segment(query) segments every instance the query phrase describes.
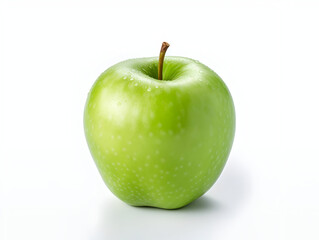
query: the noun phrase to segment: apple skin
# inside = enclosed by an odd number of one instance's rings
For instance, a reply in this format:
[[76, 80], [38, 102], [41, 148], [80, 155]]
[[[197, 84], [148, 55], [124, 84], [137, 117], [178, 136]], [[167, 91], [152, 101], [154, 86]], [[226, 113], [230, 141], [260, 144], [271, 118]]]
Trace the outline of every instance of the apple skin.
[[180, 57], [165, 57], [162, 81], [157, 80], [158, 57], [128, 60], [114, 65], [99, 76], [88, 95], [84, 113], [84, 128], [87, 141], [91, 154], [106, 185], [119, 199], [133, 206], [149, 206], [167, 209], [181, 208], [198, 198], [211, 188], [223, 170], [232, 146], [235, 130], [235, 112], [232, 97], [227, 87], [218, 75], [206, 66], [192, 59]]

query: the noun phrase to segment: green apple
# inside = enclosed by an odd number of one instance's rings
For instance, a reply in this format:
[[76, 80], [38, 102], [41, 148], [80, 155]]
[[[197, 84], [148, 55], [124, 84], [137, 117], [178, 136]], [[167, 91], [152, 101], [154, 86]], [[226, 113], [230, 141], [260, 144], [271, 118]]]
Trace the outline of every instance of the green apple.
[[149, 206], [168, 209], [175, 209], [185, 206], [202, 195], [211, 188], [223, 170], [232, 146], [235, 130], [235, 114], [233, 101], [230, 92], [220, 77], [208, 67], [195, 60], [182, 57], [166, 57], [162, 72], [163, 80], [159, 80], [159, 61], [157, 57], [126, 60], [111, 67], [101, 74], [92, 87], [87, 98], [84, 114], [84, 126], [86, 138], [91, 154], [106, 185], [119, 199], [133, 206]]

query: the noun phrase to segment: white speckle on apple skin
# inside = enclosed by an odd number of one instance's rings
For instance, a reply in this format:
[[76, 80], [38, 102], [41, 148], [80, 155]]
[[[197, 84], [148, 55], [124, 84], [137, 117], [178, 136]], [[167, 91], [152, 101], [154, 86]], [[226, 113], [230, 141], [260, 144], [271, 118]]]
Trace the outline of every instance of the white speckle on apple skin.
[[162, 130], [160, 130], [160, 135], [165, 136], [167, 135], [167, 132]]

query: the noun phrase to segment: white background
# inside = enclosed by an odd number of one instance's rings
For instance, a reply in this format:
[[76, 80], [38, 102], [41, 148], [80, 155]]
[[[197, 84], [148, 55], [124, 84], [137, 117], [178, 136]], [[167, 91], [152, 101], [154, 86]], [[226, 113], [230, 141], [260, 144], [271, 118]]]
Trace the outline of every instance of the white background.
[[[0, 2], [0, 239], [8, 240], [19, 239], [107, 239], [111, 240], [126, 239], [142, 240], [161, 239], [259, 239], [319, 239], [319, 171], [318, 138], [319, 106], [319, 5], [318, 1], [212, 1], [112, 1], [23, 1], [5, 0]], [[237, 128], [235, 142], [228, 162], [222, 175], [214, 186], [206, 195], [183, 209], [171, 211], [148, 208], [136, 208], [128, 206], [113, 196], [104, 184], [89, 153], [84, 136], [82, 122], [83, 111], [87, 93], [98, 75], [113, 64], [129, 58], [157, 56], [162, 41], [168, 41], [171, 45], [166, 55], [178, 55], [197, 59], [212, 68], [224, 79], [234, 98], [237, 115]]]

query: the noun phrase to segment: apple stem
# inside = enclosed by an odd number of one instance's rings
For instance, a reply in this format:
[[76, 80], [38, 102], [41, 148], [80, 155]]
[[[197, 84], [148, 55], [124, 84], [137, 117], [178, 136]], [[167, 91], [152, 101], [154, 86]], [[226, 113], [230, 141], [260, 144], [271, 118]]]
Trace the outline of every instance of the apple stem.
[[162, 76], [163, 68], [165, 54], [167, 50], [170, 45], [166, 42], [163, 42], [161, 48], [159, 57], [158, 72], [158, 80], [163, 80], [163, 74]]

